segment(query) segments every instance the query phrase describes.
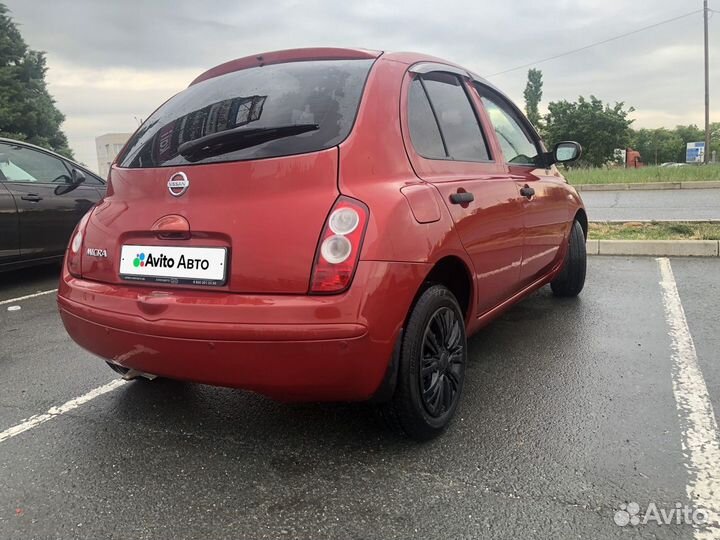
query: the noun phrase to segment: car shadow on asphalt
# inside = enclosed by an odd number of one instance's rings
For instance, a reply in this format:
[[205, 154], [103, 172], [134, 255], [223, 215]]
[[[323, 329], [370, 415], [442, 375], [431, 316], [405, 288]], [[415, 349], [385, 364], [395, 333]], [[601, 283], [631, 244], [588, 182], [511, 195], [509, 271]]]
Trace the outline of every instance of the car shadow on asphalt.
[[48, 264], [4, 272], [0, 276], [0, 300], [9, 299], [44, 290], [52, 289], [57, 287], [60, 276], [60, 263], [52, 263]]

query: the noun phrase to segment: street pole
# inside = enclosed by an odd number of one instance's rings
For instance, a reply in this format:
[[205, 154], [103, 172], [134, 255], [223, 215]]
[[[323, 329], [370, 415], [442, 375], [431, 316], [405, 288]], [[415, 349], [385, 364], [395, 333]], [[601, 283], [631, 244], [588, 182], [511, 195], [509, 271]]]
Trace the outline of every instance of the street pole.
[[705, 142], [704, 161], [706, 164], [710, 162], [711, 150], [710, 145], [711, 141], [710, 126], [710, 104], [709, 81], [709, 51], [708, 28], [709, 9], [708, 4], [708, 0], [704, 0], [704, 61], [705, 83]]

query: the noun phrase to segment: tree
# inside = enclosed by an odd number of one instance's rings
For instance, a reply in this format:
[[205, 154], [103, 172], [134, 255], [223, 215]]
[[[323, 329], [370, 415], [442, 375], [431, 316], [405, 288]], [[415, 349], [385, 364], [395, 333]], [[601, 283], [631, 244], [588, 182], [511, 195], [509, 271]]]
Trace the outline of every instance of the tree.
[[[711, 138], [711, 152], [714, 151], [716, 152], [716, 159], [720, 160], [720, 122], [714, 122], [710, 124]], [[710, 154], [712, 159], [712, 152], [711, 154]]]
[[541, 119], [539, 111], [539, 105], [541, 101], [543, 93], [542, 89], [543, 85], [542, 76], [542, 71], [537, 69], [530, 69], [528, 72], [528, 79], [524, 93], [525, 105], [527, 117], [534, 126], [539, 127]]
[[684, 161], [685, 144], [679, 134], [674, 130], [670, 130], [663, 128], [656, 129], [642, 129], [631, 132], [629, 146], [640, 152], [641, 158], [643, 162], [649, 165], [658, 165], [665, 162], [671, 162], [678, 161], [679, 153], [682, 153], [682, 161]]
[[579, 165], [600, 167], [613, 159], [614, 148], [626, 148], [629, 141], [631, 120], [627, 118], [634, 108], [624, 109], [624, 102], [617, 103], [612, 107], [591, 95], [588, 101], [580, 95], [577, 102], [569, 102], [565, 100], [549, 103], [548, 108], [549, 112], [545, 117], [545, 133], [548, 143], [552, 145], [563, 140], [575, 140], [583, 146], [583, 156]]
[[72, 152], [69, 148], [67, 138], [60, 128], [65, 117], [55, 106], [55, 102], [48, 92], [45, 81], [45, 75], [47, 70], [44, 52], [35, 51], [28, 48], [15, 24], [8, 14], [8, 10], [4, 4], [0, 3], [0, 136], [26, 141], [55, 151], [72, 158]]
[[[663, 128], [631, 130], [629, 146], [640, 152], [643, 162], [650, 165], [661, 164], [665, 162], [685, 162], [686, 156], [686, 147], [687, 143], [704, 141], [704, 130], [695, 125], [679, 125], [672, 129]], [[720, 155], [720, 123], [712, 123], [711, 128], [711, 145], [710, 152], [715, 151]]]

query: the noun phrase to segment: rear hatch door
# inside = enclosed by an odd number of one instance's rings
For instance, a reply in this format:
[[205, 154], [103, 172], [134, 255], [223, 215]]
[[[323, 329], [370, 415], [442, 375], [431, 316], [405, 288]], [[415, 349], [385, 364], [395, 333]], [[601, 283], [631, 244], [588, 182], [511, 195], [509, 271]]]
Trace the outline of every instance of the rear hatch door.
[[[231, 291], [253, 293], [307, 293], [316, 247], [325, 219], [337, 196], [337, 149], [330, 149], [318, 153], [250, 162], [239, 162], [173, 169], [114, 169], [112, 175], [112, 192], [93, 213], [86, 230], [82, 265], [84, 278], [111, 283], [138, 282], [154, 286], [221, 287]], [[180, 171], [186, 175], [189, 186], [182, 196], [171, 195], [168, 184]], [[156, 230], [160, 221], [169, 216], [179, 216], [188, 223], [188, 232], [171, 224], [170, 229]], [[222, 274], [213, 273], [220, 270], [216, 264], [216, 257], [222, 257]], [[207, 251], [186, 248], [212, 248]]]
[[315, 252], [325, 219], [338, 195], [338, 146], [352, 130], [365, 82], [375, 58], [295, 61], [247, 68], [202, 80], [165, 102], [133, 135], [112, 169], [107, 195], [88, 221], [83, 250], [82, 277], [109, 283], [135, 283], [162, 286], [218, 288], [247, 293], [307, 293]]

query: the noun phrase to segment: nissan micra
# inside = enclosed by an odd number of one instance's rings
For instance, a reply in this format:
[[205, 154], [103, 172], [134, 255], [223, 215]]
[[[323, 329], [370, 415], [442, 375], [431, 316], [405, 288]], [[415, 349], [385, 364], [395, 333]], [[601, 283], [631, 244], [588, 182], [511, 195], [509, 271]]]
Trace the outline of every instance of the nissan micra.
[[68, 246], [58, 293], [59, 312], [71, 337], [127, 378], [155, 376], [246, 389], [285, 401], [376, 401], [391, 423], [416, 439], [430, 439], [445, 430], [457, 409], [464, 384], [468, 356], [466, 338], [526, 295], [549, 283], [556, 296], [576, 296], [585, 281], [587, 217], [581, 199], [554, 165], [576, 159], [581, 151], [575, 142], [561, 142], [548, 152], [530, 123], [504, 94], [477, 75], [449, 62], [417, 54], [321, 48], [279, 51], [234, 60], [210, 69], [157, 109], [133, 135], [111, 168], [106, 195], [79, 223]]

